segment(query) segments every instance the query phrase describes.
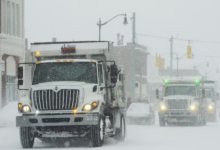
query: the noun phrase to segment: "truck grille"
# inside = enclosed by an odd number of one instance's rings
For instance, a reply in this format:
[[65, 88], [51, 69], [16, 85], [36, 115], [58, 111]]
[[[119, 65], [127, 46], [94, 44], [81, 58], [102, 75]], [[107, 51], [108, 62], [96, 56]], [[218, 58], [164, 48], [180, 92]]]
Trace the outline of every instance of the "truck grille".
[[35, 109], [40, 110], [70, 110], [78, 107], [79, 99], [79, 90], [66, 89], [62, 89], [57, 92], [55, 92], [52, 90], [39, 90], [33, 91], [33, 101]]
[[167, 109], [188, 109], [189, 103], [190, 102], [186, 99], [178, 99], [180, 100], [173, 99], [169, 99], [171, 100], [167, 100]]

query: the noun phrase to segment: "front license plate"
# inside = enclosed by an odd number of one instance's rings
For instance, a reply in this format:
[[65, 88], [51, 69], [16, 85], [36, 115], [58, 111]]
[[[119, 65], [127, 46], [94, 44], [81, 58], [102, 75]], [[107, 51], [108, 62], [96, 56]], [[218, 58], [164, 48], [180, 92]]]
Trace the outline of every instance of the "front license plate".
[[87, 115], [87, 120], [98, 120], [98, 115]]

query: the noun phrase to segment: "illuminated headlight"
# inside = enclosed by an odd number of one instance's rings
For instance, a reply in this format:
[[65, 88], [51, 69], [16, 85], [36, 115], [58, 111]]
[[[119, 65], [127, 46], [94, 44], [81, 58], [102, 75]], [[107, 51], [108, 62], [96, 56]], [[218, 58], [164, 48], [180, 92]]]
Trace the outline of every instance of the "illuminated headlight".
[[92, 105], [90, 104], [85, 104], [83, 110], [86, 111], [91, 111], [92, 109]]
[[23, 112], [30, 112], [30, 107], [28, 106], [23, 106], [23, 110], [22, 108]]
[[191, 105], [190, 108], [191, 110], [195, 110], [196, 109], [196, 105]]
[[165, 105], [161, 105], [159, 106], [161, 110], [165, 110], [166, 108], [166, 106]]
[[212, 110], [214, 107], [215, 106], [209, 105], [208, 108], [210, 110]]

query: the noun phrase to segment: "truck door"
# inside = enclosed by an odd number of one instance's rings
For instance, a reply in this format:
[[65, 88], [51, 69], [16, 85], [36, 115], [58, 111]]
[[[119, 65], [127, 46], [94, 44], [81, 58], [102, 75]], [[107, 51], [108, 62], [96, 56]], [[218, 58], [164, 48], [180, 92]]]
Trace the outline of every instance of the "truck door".
[[104, 100], [106, 100], [105, 97], [105, 92], [104, 88], [101, 87], [105, 87], [105, 82], [103, 70], [103, 65], [102, 64], [98, 64], [98, 70], [99, 84], [99, 89], [100, 93], [104, 98]]

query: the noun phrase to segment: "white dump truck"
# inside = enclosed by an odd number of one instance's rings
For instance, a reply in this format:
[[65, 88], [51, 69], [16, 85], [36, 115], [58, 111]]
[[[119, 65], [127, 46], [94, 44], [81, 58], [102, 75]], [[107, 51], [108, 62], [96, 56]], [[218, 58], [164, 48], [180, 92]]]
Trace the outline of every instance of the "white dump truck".
[[[194, 125], [206, 125], [206, 107], [205, 92], [202, 85], [201, 80], [197, 79], [189, 79], [176, 78], [172, 79], [164, 80], [165, 86], [164, 84], [163, 92], [162, 96], [163, 94], [162, 100], [159, 104], [159, 120], [160, 126], [164, 126], [167, 124], [172, 124], [176, 123], [180, 124], [182, 123], [186, 123]], [[156, 94], [158, 99], [159, 99], [159, 92], [160, 91], [156, 90]]]
[[217, 107], [218, 93], [217, 88], [218, 90], [217, 85], [219, 84], [215, 81], [207, 80], [205, 81], [204, 82], [204, 87], [206, 92], [205, 92], [206, 94], [207, 108], [206, 107], [207, 111], [206, 110], [207, 117], [207, 121], [216, 121], [217, 119]]
[[[34, 144], [34, 139], [38, 138], [42, 140], [63, 138], [61, 139], [70, 138], [72, 140], [80, 138], [84, 141], [88, 141], [93, 147], [98, 147], [102, 146], [105, 136], [112, 137], [119, 141], [124, 141], [126, 132], [125, 113], [126, 101], [124, 79], [124, 71], [122, 66], [119, 68], [113, 58], [111, 58], [112, 42], [81, 41], [79, 42], [55, 42], [31, 43], [31, 53], [33, 58], [32, 62], [19, 63], [18, 72], [18, 80], [19, 90], [28, 90], [28, 94], [21, 97], [18, 104], [18, 110], [21, 115], [16, 117], [16, 126], [20, 128], [20, 139], [23, 148], [32, 148]], [[26, 70], [32, 70], [29, 74], [29, 78], [31, 78], [31, 83], [30, 88], [25, 88], [25, 84], [29, 84], [24, 80], [28, 77], [23, 75]], [[31, 67], [31, 69], [26, 68]]]

